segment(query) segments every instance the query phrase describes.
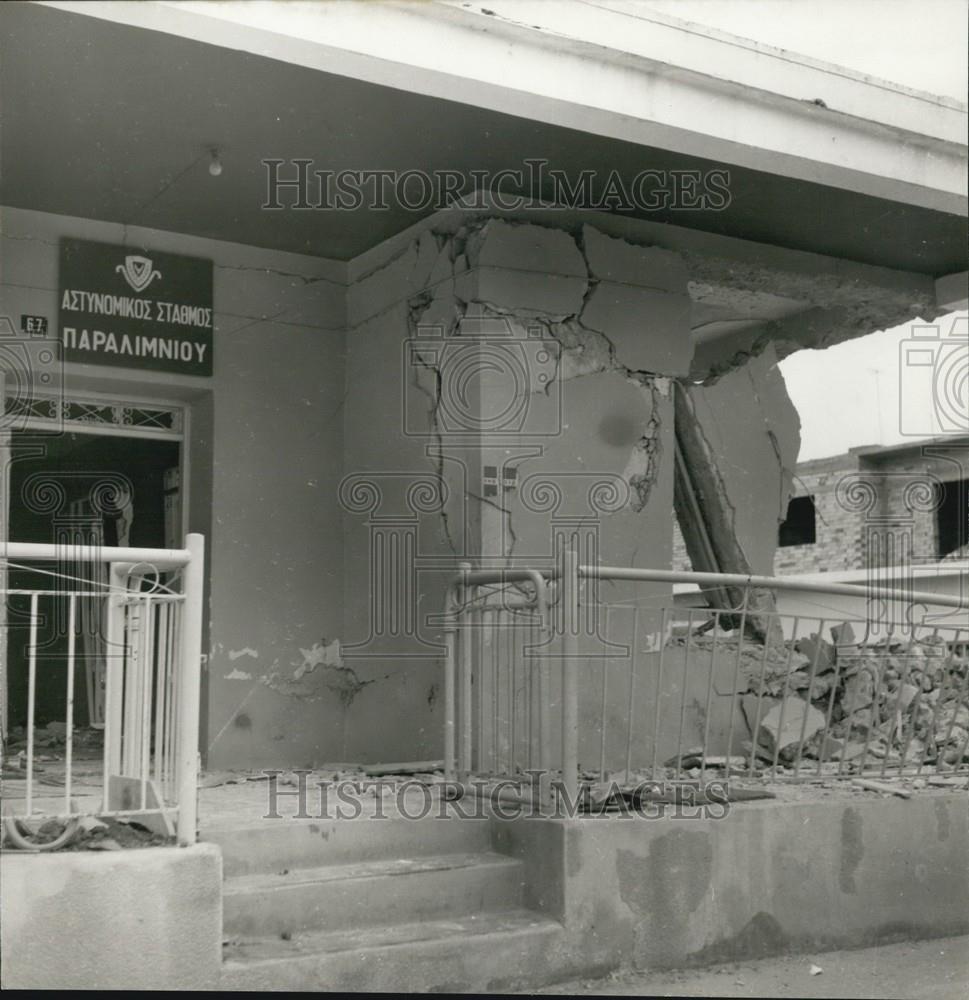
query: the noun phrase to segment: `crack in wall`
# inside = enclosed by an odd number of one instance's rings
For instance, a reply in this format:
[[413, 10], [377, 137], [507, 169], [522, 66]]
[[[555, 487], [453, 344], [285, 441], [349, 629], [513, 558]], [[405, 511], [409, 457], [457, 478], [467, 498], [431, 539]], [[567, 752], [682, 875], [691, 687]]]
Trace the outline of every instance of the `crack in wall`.
[[646, 508], [653, 488], [658, 478], [663, 454], [661, 434], [662, 422], [659, 400], [662, 394], [661, 388], [651, 376], [640, 373], [637, 377], [630, 378], [649, 396], [651, 412], [643, 433], [636, 445], [623, 474], [632, 491], [630, 506], [634, 512], [639, 513]]
[[[494, 510], [501, 516], [503, 523], [502, 531], [500, 536], [503, 542], [501, 554], [509, 557], [513, 555], [518, 539], [512, 520], [512, 511], [504, 507], [495, 500], [488, 498], [469, 490], [468, 497]], [[507, 541], [507, 545], [503, 544]]]
[[[440, 411], [442, 404], [443, 386], [440, 368], [416, 353], [409, 360], [417, 362], [409, 366], [414, 387], [428, 399], [430, 425], [437, 452], [428, 451], [428, 459], [432, 462], [442, 501], [439, 511], [443, 536], [453, 555], [463, 554], [463, 547], [455, 544], [444, 499], [446, 487], [444, 436], [440, 421]], [[435, 299], [432, 290], [425, 289], [410, 300], [408, 306], [408, 336], [412, 342], [420, 337], [420, 320]], [[421, 370], [428, 372], [435, 383], [433, 391], [429, 391], [418, 375]], [[444, 331], [445, 337], [450, 335], [450, 331]], [[460, 308], [459, 313], [463, 316], [464, 310]]]
[[[585, 327], [580, 319], [601, 281], [591, 270], [584, 243], [584, 231], [569, 235], [585, 266], [585, 286], [578, 311], [564, 317], [533, 308], [503, 306], [483, 298], [468, 303], [452, 292], [453, 321], [448, 323], [443, 335], [451, 337], [469, 315], [469, 305], [474, 305], [474, 319], [493, 319], [517, 326], [540, 329], [542, 338], [559, 346], [553, 374], [543, 385], [529, 384], [528, 392], [550, 395], [556, 383], [615, 371], [641, 388], [649, 401], [649, 414], [628, 459], [623, 475], [630, 488], [629, 508], [638, 513], [646, 507], [659, 474], [662, 458], [661, 396], [667, 395], [670, 375], [638, 371], [622, 363], [615, 345], [605, 332]], [[462, 257], [474, 269], [487, 241], [490, 219], [467, 224], [451, 235], [435, 234], [437, 252], [446, 254], [453, 267]], [[445, 434], [441, 419], [443, 381], [440, 364], [421, 359], [418, 363], [434, 376], [430, 387], [415, 374], [415, 383], [428, 400], [428, 420], [437, 450], [436, 474], [443, 480], [445, 473], [443, 453]], [[502, 520], [503, 555], [513, 556], [517, 540], [512, 509], [469, 489], [468, 498], [498, 513]], [[436, 297], [427, 288], [410, 299], [408, 313], [409, 337], [420, 338], [422, 323]], [[452, 552], [458, 553], [448, 525], [446, 512], [442, 511], [444, 533]], [[403, 253], [420, 251], [415, 241]]]
[[217, 263], [214, 265], [216, 270], [246, 272], [255, 272], [262, 275], [293, 279], [305, 286], [324, 284], [332, 285], [342, 289], [346, 289], [346, 282], [323, 276], [309, 276], [296, 272], [286, 271], [269, 266], [247, 265], [237, 265]]
[[[609, 240], [601, 244], [581, 227], [576, 231], [489, 218], [467, 221], [452, 231], [429, 230], [407, 244], [367, 275], [393, 266], [411, 288], [406, 315], [409, 340], [424, 341], [431, 326], [442, 340], [461, 335], [475, 337], [474, 323], [492, 319], [506, 323], [513, 339], [536, 327], [540, 338], [555, 346], [554, 363], [543, 384], [532, 378], [524, 391], [550, 396], [561, 383], [612, 372], [635, 384], [643, 394], [646, 411], [621, 473], [630, 490], [626, 510], [641, 514], [652, 499], [663, 462], [663, 413], [673, 381], [687, 382], [674, 372], [643, 371], [641, 357], [633, 364], [623, 359], [623, 343], [633, 355], [643, 346], [626, 331], [622, 341], [583, 323], [583, 316], [604, 281], [629, 285], [630, 268], [649, 258], [623, 256], [627, 252], [655, 249], [616, 239], [614, 255]], [[426, 400], [427, 458], [443, 491], [450, 474], [446, 450], [453, 451], [452, 416], [445, 393], [451, 392], [444, 354], [416, 351], [408, 375], [415, 398]], [[517, 548], [516, 507], [493, 497], [484, 497], [474, 478], [464, 484], [465, 517], [479, 520], [484, 510], [492, 511], [490, 530], [501, 532], [500, 555], [513, 556]], [[501, 304], [484, 288], [495, 285], [469, 275], [508, 268], [517, 305]], [[749, 363], [770, 341], [772, 331], [766, 330], [756, 342], [706, 374], [711, 383], [731, 369]], [[443, 502], [438, 513], [441, 539], [454, 556], [465, 556], [468, 539], [454, 538], [452, 521]], [[661, 293], [670, 287], [665, 276], [641, 287]], [[596, 326], [610, 325], [600, 299], [596, 308]], [[483, 424], [478, 433], [479, 443], [488, 447], [488, 433]], [[550, 262], [547, 271], [535, 266], [546, 251]], [[511, 230], [527, 228], [525, 235], [510, 235]], [[570, 307], [564, 314], [556, 308], [560, 302]], [[522, 247], [522, 257], [507, 252]], [[568, 291], [564, 301], [559, 291], [563, 286]], [[642, 337], [647, 337], [645, 315]]]
[[[407, 300], [408, 338], [421, 342], [433, 326], [445, 345], [448, 337], [488, 337], [488, 319], [503, 322], [512, 341], [537, 328], [539, 338], [556, 347], [544, 383], [532, 377], [521, 391], [549, 396], [564, 383], [606, 373], [618, 374], [641, 389], [647, 407], [621, 473], [630, 490], [625, 510], [641, 514], [653, 497], [663, 464], [663, 413], [672, 384], [712, 386], [730, 372], [747, 366], [778, 338], [800, 330], [807, 337], [822, 336], [833, 317], [818, 310], [798, 329], [772, 322], [760, 328], [727, 359], [715, 359], [700, 377], [682, 375], [682, 363], [659, 345], [656, 370], [643, 371], [649, 298], [639, 336], [623, 299], [611, 300], [603, 285], [629, 285], [635, 267], [649, 269], [653, 249], [580, 228], [577, 232], [487, 217], [466, 222], [452, 231], [428, 231], [409, 243], [384, 264], [402, 273], [401, 259], [412, 260], [415, 266], [403, 265], [403, 277], [413, 292]], [[427, 456], [442, 487], [455, 475], [446, 464], [454, 443], [446, 352], [414, 356], [409, 375], [415, 398], [426, 399]], [[476, 480], [480, 470], [471, 468], [462, 495], [468, 529], [478, 530], [484, 513], [501, 555], [514, 556], [520, 532], [516, 532], [517, 506], [486, 495]], [[836, 276], [824, 278], [822, 291], [814, 290], [814, 299], [832, 292], [839, 309], [836, 321], [857, 321], [868, 305], [849, 281]], [[803, 291], [805, 275], [777, 274], [765, 268], [746, 267], [742, 279], [772, 293]], [[738, 513], [728, 495], [723, 469], [717, 469], [714, 483], [707, 484], [710, 504], [723, 500], [720, 528], [735, 533]], [[705, 278], [718, 285], [725, 280], [724, 262], [686, 255], [692, 281]], [[448, 551], [462, 557], [472, 536], [458, 539], [443, 503], [439, 513], [440, 533]], [[676, 294], [677, 271], [667, 272], [660, 256], [658, 272], [641, 286], [644, 290]], [[783, 478], [786, 472], [777, 435], [770, 441]], [[483, 419], [477, 433], [478, 444], [489, 448], [489, 433]], [[508, 269], [508, 294], [490, 292], [504, 280], [495, 276]], [[597, 292], [601, 294], [590, 326], [582, 321]], [[615, 309], [619, 326], [612, 337], [610, 309]], [[703, 439], [705, 459], [714, 461], [710, 444]], [[730, 561], [744, 558], [737, 540]], [[472, 407], [488, 405], [469, 396]], [[540, 268], [545, 254], [549, 268]]]

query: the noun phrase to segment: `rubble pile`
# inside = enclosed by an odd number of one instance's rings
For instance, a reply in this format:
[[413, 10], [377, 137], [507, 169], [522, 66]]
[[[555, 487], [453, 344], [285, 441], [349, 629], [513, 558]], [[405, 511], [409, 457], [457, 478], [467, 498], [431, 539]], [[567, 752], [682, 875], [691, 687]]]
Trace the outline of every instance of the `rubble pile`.
[[875, 643], [858, 643], [849, 624], [833, 627], [830, 641], [816, 634], [767, 646], [745, 639], [738, 650], [738, 634], [692, 636], [692, 647], [708, 653], [716, 642], [717, 658], [725, 669], [736, 669], [742, 710], [753, 738], [743, 746], [763, 763], [789, 765], [799, 756], [835, 766], [837, 772], [850, 773], [866, 767], [935, 765], [936, 769], [952, 769], [969, 763], [969, 650], [965, 644], [949, 644], [943, 636], [929, 632], [918, 638], [887, 638]]
[[[66, 747], [67, 727], [66, 723], [54, 721], [34, 727], [33, 742], [35, 750], [44, 749], [58, 749]], [[102, 746], [103, 730], [75, 725], [72, 732], [72, 743], [75, 750], [86, 747], [100, 748]], [[27, 744], [27, 732], [25, 726], [14, 726], [5, 745], [8, 752], [26, 748]]]
[[841, 741], [845, 755], [852, 742], [868, 740], [868, 755], [888, 759], [888, 764], [906, 762], [958, 766], [969, 758], [969, 660], [964, 649], [949, 648], [943, 636], [929, 634], [916, 641], [885, 640], [875, 645], [837, 644], [835, 654], [837, 683], [834, 689], [832, 723], [828, 736]]
[[[65, 723], [52, 721], [45, 725], [36, 727], [33, 734], [34, 772], [41, 773], [52, 770], [56, 772], [60, 770], [65, 760], [67, 737], [67, 727]], [[72, 746], [75, 766], [72, 773], [77, 774], [86, 773], [84, 762], [101, 759], [103, 753], [103, 730], [85, 727], [74, 727], [72, 734]], [[28, 742], [26, 729], [21, 725], [12, 728], [0, 754], [3, 775], [15, 778], [26, 771]]]

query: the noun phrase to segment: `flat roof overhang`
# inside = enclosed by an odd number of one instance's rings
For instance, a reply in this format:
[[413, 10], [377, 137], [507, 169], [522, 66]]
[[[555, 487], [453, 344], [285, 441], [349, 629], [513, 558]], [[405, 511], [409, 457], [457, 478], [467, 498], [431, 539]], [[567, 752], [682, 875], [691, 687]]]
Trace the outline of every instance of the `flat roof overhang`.
[[[699, 30], [677, 65], [658, 62], [658, 51], [679, 29], [654, 23], [646, 34], [625, 31], [622, 51], [574, 37], [589, 23], [571, 24], [556, 32], [452, 4], [249, 4], [3, 4], [3, 204], [178, 232], [347, 261], [418, 221], [414, 213], [394, 204], [387, 211], [266, 211], [266, 159], [308, 158], [320, 170], [360, 169], [489, 171], [521, 168], [526, 158], [542, 158], [571, 177], [591, 168], [602, 186], [613, 169], [629, 181], [641, 170], [729, 169], [731, 202], [723, 211], [668, 209], [624, 214], [659, 223], [933, 277], [966, 269], [965, 108], [789, 55]], [[217, 179], [208, 175], [207, 149], [219, 147], [225, 170]], [[689, 63], [705, 61], [735, 79], [714, 78]], [[617, 24], [597, 21], [595, 32], [616, 32]]]

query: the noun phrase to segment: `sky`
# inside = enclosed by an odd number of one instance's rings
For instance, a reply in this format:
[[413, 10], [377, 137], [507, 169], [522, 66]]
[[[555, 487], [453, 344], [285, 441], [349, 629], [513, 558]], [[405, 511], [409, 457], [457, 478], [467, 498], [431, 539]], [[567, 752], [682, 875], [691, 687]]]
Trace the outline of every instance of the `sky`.
[[[790, 396], [801, 418], [800, 462], [844, 453], [853, 447], [876, 444], [888, 445], [944, 435], [959, 426], [959, 406], [965, 407], [969, 354], [963, 345], [969, 326], [969, 314], [962, 312], [939, 318], [929, 325], [927, 347], [919, 343], [909, 325], [878, 332], [822, 350], [801, 350], [779, 364]], [[925, 367], [911, 362], [929, 353], [933, 363]], [[933, 378], [937, 371], [942, 377], [936, 390]]]
[[[824, 60], [906, 86], [966, 102], [969, 71], [969, 0], [644, 0], [643, 7]], [[892, 445], [914, 437], [933, 436], [944, 431], [932, 418], [940, 409], [933, 400], [929, 368], [904, 364], [901, 360], [913, 330], [906, 326], [880, 332], [821, 351], [799, 351], [779, 365], [802, 422], [800, 461], [840, 454], [853, 447], [875, 444]], [[966, 327], [953, 327], [953, 315], [937, 321], [940, 338], [965, 332]]]

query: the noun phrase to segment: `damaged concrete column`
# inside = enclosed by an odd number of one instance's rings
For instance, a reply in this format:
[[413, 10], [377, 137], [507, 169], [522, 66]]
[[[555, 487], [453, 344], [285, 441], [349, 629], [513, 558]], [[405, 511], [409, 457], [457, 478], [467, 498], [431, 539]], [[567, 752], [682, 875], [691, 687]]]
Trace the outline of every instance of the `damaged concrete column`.
[[[771, 575], [779, 528], [787, 512], [800, 440], [798, 415], [788, 395], [771, 345], [742, 366], [701, 384], [679, 383], [675, 399], [677, 456], [675, 509], [693, 567], [698, 571]], [[755, 613], [775, 610], [772, 592], [753, 590], [747, 604]], [[742, 589], [727, 588], [723, 594], [714, 595], [718, 607], [738, 607], [743, 599]], [[747, 618], [754, 633], [766, 634], [763, 618], [756, 614]]]
[[[450, 239], [454, 258], [464, 267], [451, 298], [439, 289], [412, 312], [412, 337], [429, 347], [424, 356], [431, 421], [443, 445], [461, 458], [472, 499], [473, 556], [491, 564], [549, 562], [560, 545], [580, 548], [580, 561], [659, 568], [670, 563], [672, 493], [672, 379], [688, 373], [691, 355], [686, 274], [676, 254], [607, 237], [589, 225], [566, 230], [490, 219], [468, 223]], [[439, 354], [427, 334], [439, 326], [446, 349]]]
[[[440, 627], [426, 624], [441, 607], [446, 575], [463, 558], [480, 565], [550, 566], [561, 546], [579, 548], [581, 562], [667, 568], [671, 558], [673, 491], [673, 379], [688, 375], [692, 353], [686, 273], [678, 254], [609, 237], [563, 212], [560, 227], [522, 223], [456, 210], [433, 219], [419, 235], [397, 239], [363, 261], [351, 276], [347, 367], [345, 517], [346, 603], [342, 655], [366, 690], [348, 706], [346, 757], [418, 759], [439, 753]], [[386, 588], [392, 568], [395, 579], [411, 582], [416, 636], [399, 636], [396, 655], [387, 648]], [[607, 603], [629, 598], [654, 607], [669, 605], [668, 585], [607, 585], [598, 597]], [[406, 544], [389, 544], [386, 527], [393, 518], [410, 519]], [[395, 721], [390, 725], [379, 715], [378, 692], [393, 696]], [[613, 623], [601, 632], [627, 644], [633, 638]], [[439, 486], [417, 496], [412, 486], [430, 476]]]

